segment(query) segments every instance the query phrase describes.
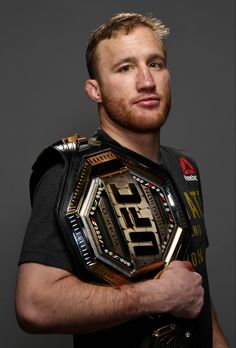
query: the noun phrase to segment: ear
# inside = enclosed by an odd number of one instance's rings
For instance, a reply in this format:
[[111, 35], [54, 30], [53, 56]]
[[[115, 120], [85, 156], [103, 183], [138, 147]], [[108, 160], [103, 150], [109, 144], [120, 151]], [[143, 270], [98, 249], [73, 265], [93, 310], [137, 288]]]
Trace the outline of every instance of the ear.
[[91, 79], [90, 79], [85, 82], [85, 91], [87, 95], [93, 102], [100, 103], [102, 101], [100, 92], [100, 88], [98, 83], [97, 80]]

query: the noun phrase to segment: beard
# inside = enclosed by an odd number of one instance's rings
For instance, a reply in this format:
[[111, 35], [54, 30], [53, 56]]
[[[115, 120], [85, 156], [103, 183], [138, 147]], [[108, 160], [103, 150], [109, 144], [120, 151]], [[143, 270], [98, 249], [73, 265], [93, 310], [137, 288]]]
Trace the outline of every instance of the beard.
[[107, 115], [111, 121], [121, 127], [134, 132], [143, 134], [157, 131], [163, 126], [167, 119], [170, 110], [171, 104], [171, 96], [169, 92], [164, 101], [162, 98], [161, 102], [158, 108], [143, 109], [140, 107], [137, 108], [136, 104], [132, 104], [133, 108], [127, 105], [127, 101], [123, 98], [117, 100], [117, 98], [111, 97], [107, 95], [101, 91], [102, 99], [102, 105]]

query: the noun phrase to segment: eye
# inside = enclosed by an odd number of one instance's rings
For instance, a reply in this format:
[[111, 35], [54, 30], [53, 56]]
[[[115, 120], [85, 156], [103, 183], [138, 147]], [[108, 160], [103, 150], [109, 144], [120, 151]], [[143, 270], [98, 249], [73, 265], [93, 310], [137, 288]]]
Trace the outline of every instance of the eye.
[[153, 68], [157, 70], [160, 70], [163, 66], [163, 64], [159, 62], [153, 62], [148, 65], [150, 66], [148, 67]]
[[121, 67], [120, 67], [118, 71], [121, 72], [126, 72], [130, 71], [132, 67], [129, 65], [125, 65]]

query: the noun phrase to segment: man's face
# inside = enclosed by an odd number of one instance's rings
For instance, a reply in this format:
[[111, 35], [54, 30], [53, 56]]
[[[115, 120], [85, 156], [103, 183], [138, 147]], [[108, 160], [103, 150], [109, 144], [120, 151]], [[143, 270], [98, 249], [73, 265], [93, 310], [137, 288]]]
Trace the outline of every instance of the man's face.
[[166, 62], [163, 44], [159, 38], [147, 27], [142, 26], [136, 28], [127, 35], [121, 32], [114, 38], [104, 40], [100, 42], [97, 48], [99, 82], [99, 87], [101, 96], [100, 111], [101, 122], [105, 119], [113, 124], [129, 130], [141, 133], [153, 132], [159, 129], [164, 123], [167, 117], [170, 107], [171, 102], [169, 73], [166, 66]]

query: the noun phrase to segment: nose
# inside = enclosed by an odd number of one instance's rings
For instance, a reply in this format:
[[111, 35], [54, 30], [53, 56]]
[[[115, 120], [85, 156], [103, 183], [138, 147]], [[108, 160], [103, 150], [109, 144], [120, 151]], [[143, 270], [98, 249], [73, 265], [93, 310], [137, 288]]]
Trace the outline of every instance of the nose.
[[155, 81], [148, 67], [143, 67], [139, 69], [137, 75], [137, 82], [136, 80], [137, 90], [140, 91], [147, 90], [151, 90], [155, 89], [156, 86]]

